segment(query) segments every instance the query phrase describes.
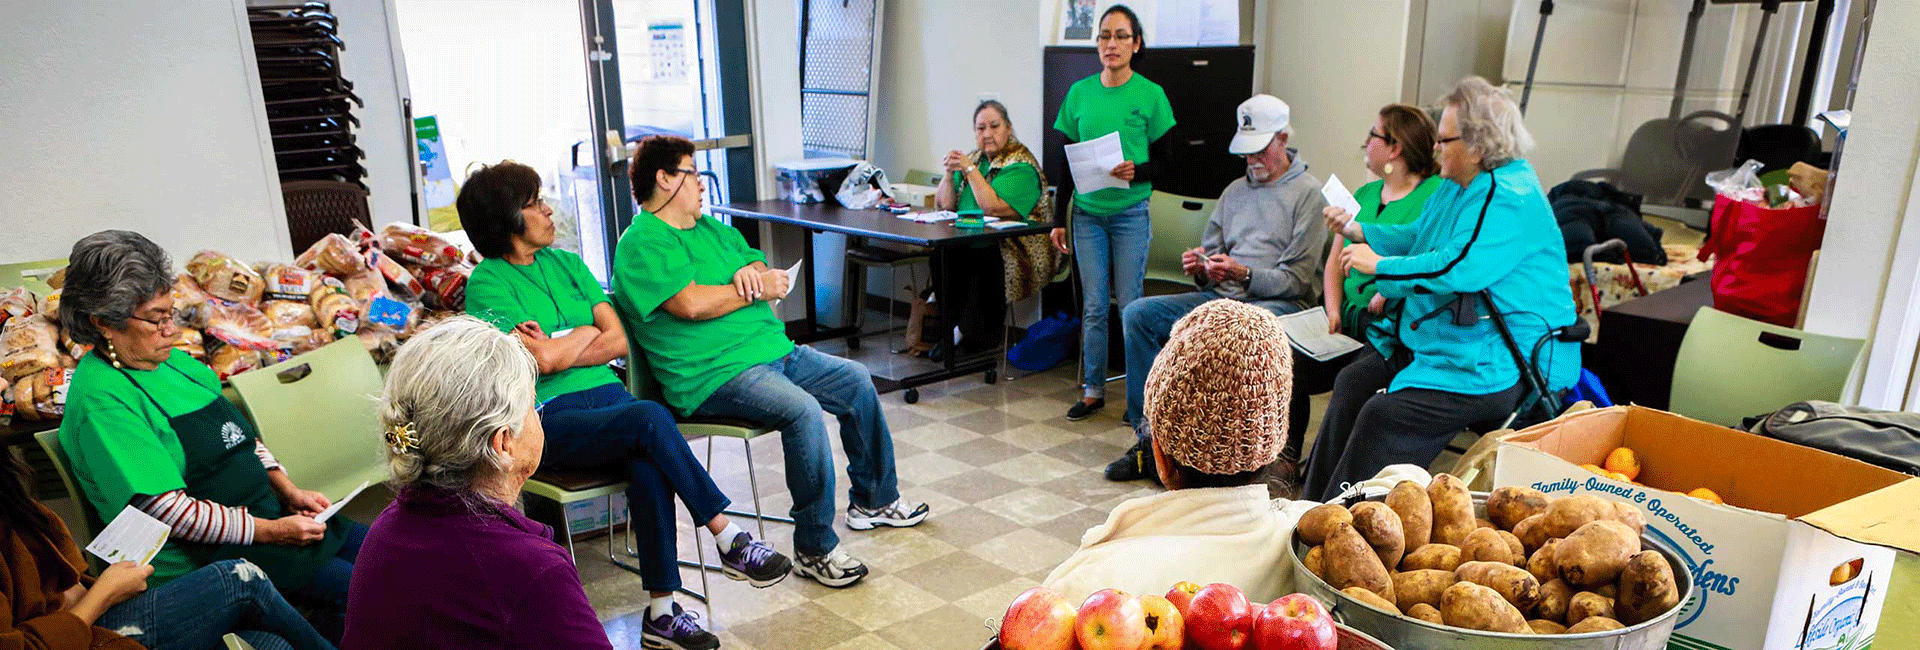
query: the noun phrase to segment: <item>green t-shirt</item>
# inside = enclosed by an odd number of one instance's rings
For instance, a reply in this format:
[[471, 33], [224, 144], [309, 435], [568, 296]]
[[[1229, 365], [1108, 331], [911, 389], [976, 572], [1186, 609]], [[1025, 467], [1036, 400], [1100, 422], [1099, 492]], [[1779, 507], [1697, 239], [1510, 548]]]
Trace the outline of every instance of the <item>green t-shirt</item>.
[[[1076, 82], [1070, 87], [1053, 126], [1072, 141], [1086, 142], [1115, 132], [1119, 133], [1125, 159], [1137, 163], [1148, 161], [1148, 145], [1167, 133], [1175, 124], [1171, 106], [1162, 87], [1135, 72], [1127, 82], [1112, 88], [1105, 87], [1097, 74]], [[1128, 188], [1109, 188], [1087, 193], [1076, 190], [1075, 206], [1089, 214], [1103, 216], [1115, 214], [1148, 198], [1152, 190], [1151, 182], [1134, 181]]]
[[691, 284], [729, 286], [736, 270], [754, 262], [765, 262], [765, 255], [749, 247], [739, 231], [709, 216], [701, 216], [692, 228], [684, 230], [671, 226], [652, 213], [642, 210], [622, 235], [616, 248], [612, 289], [631, 343], [644, 351], [669, 406], [688, 416], [721, 386], [751, 366], [779, 360], [795, 348], [769, 303], [760, 301], [710, 320], [692, 321], [675, 317], [661, 306]]
[[[532, 265], [520, 266], [499, 258], [487, 259], [475, 267], [468, 282], [465, 307], [468, 313], [492, 324], [509, 333], [517, 324], [532, 320], [550, 335], [594, 322], [593, 307], [608, 301], [604, 292], [578, 254], [549, 247], [536, 251]], [[620, 382], [606, 365], [565, 369], [539, 378], [536, 387], [537, 399], [543, 402], [559, 396]]]
[[[1020, 220], [1026, 220], [1041, 197], [1040, 175], [1030, 163], [1016, 162], [1000, 168], [996, 173], [982, 166], [981, 174], [991, 176], [990, 185], [996, 194], [1014, 210]], [[958, 196], [957, 211], [980, 210], [979, 206], [963, 172], [954, 172], [953, 185]]]
[[[1362, 209], [1354, 219], [1364, 224], [1398, 225], [1410, 223], [1418, 219], [1428, 198], [1443, 180], [1438, 175], [1424, 180], [1409, 194], [1386, 205], [1383, 211], [1381, 204], [1381, 194], [1385, 181], [1377, 180], [1364, 185], [1353, 194]], [[1343, 323], [1359, 324], [1358, 314], [1377, 293], [1372, 281], [1375, 276], [1350, 269], [1344, 281]]]
[[[117, 370], [91, 353], [82, 358], [76, 369], [58, 436], [81, 492], [104, 521], [112, 521], [135, 495], [155, 495], [186, 488], [186, 457], [179, 439], [168, 423], [169, 418], [198, 411], [218, 399], [224, 399], [217, 374], [178, 349], [161, 366], [151, 370]], [[176, 541], [169, 541], [152, 561], [155, 571], [147, 584], [153, 589], [198, 567]]]

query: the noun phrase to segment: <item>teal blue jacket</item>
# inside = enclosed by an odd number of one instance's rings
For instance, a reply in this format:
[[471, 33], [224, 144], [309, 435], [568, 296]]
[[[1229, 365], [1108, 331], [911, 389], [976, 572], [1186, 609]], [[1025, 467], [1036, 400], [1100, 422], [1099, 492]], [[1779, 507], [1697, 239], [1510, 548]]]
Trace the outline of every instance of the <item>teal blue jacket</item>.
[[[1483, 317], [1467, 328], [1455, 324], [1452, 309], [1436, 313], [1459, 295], [1489, 289], [1523, 353], [1531, 355], [1550, 330], [1572, 324], [1577, 318], [1566, 265], [1563, 238], [1535, 171], [1526, 160], [1517, 160], [1479, 175], [1465, 188], [1447, 181], [1430, 196], [1419, 219], [1404, 225], [1363, 224], [1364, 240], [1382, 257], [1377, 266], [1376, 287], [1381, 295], [1402, 301], [1395, 318], [1369, 336], [1378, 350], [1388, 358], [1403, 350], [1411, 353], [1411, 364], [1395, 376], [1388, 390], [1419, 388], [1473, 395], [1491, 394], [1513, 387], [1521, 377], [1510, 352], [1491, 321]], [[1579, 344], [1551, 340], [1540, 346], [1536, 360], [1551, 390], [1565, 390], [1577, 381], [1580, 364]]]

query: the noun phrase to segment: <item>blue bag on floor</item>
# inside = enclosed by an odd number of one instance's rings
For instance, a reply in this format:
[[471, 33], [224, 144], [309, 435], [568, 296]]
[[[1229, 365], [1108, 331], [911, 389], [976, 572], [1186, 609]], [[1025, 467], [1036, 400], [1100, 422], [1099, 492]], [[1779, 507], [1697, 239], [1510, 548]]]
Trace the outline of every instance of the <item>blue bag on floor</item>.
[[1065, 359], [1076, 343], [1080, 332], [1080, 319], [1059, 311], [1054, 316], [1040, 320], [1028, 328], [1024, 337], [1008, 351], [1008, 361], [1013, 367], [1030, 372], [1039, 372], [1052, 368]]

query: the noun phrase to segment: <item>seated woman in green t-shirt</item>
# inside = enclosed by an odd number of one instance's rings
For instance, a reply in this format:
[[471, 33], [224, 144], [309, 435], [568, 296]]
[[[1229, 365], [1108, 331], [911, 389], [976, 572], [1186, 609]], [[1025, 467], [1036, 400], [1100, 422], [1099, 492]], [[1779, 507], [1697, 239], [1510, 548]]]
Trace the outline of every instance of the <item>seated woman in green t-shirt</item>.
[[[1027, 147], [1016, 139], [1005, 107], [998, 100], [982, 101], [974, 111], [973, 130], [978, 148], [971, 152], [950, 151], [942, 161], [947, 172], [937, 189], [936, 198], [938, 209], [961, 212], [979, 210], [987, 217], [1036, 222], [1052, 217], [1040, 204], [1045, 182], [1037, 160]], [[960, 349], [962, 353], [983, 351], [999, 340], [1006, 309], [1004, 267], [997, 246], [983, 245], [951, 255], [947, 265], [953, 277], [946, 279], [949, 295], [937, 296], [942, 308], [959, 315]], [[950, 339], [942, 336], [934, 354], [939, 359]]]
[[660, 404], [635, 398], [606, 365], [612, 360], [627, 357], [628, 345], [624, 329], [604, 290], [577, 254], [552, 247], [555, 237], [552, 210], [540, 196], [541, 180], [532, 168], [509, 161], [480, 169], [469, 176], [456, 201], [460, 221], [483, 260], [472, 272], [467, 291], [465, 311], [516, 337], [535, 356], [540, 372], [535, 391], [546, 440], [541, 468], [590, 469], [621, 461], [628, 474], [627, 492], [643, 584], [652, 596], [643, 621], [643, 636], [647, 643], [690, 650], [718, 648], [718, 640], [671, 599], [682, 583], [677, 561], [674, 498], [679, 497], [694, 520], [715, 535], [725, 576], [766, 588], [787, 577], [791, 561], [729, 521], [722, 512], [730, 503], [692, 453], [670, 413]]
[[[1363, 224], [1406, 224], [1418, 219], [1427, 200], [1441, 181], [1437, 176], [1439, 166], [1434, 154], [1435, 126], [1431, 117], [1422, 109], [1404, 104], [1391, 104], [1381, 108], [1363, 143], [1364, 159], [1369, 172], [1380, 178], [1358, 188], [1354, 195], [1362, 210], [1352, 218]], [[1385, 301], [1375, 290], [1373, 274], [1347, 270], [1340, 262], [1339, 251], [1349, 243], [1337, 234], [1326, 262], [1324, 299], [1331, 330], [1365, 341], [1365, 325], [1382, 314]], [[1324, 210], [1331, 213], [1340, 209], [1330, 206]]]

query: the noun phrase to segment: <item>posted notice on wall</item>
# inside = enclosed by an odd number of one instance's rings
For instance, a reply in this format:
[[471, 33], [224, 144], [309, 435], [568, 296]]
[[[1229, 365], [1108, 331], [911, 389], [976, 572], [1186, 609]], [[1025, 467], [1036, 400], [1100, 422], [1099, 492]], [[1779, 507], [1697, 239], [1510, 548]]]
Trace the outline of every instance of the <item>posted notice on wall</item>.
[[164, 545], [171, 533], [171, 526], [129, 505], [92, 540], [85, 550], [111, 564], [126, 561], [142, 565], [148, 564]]

